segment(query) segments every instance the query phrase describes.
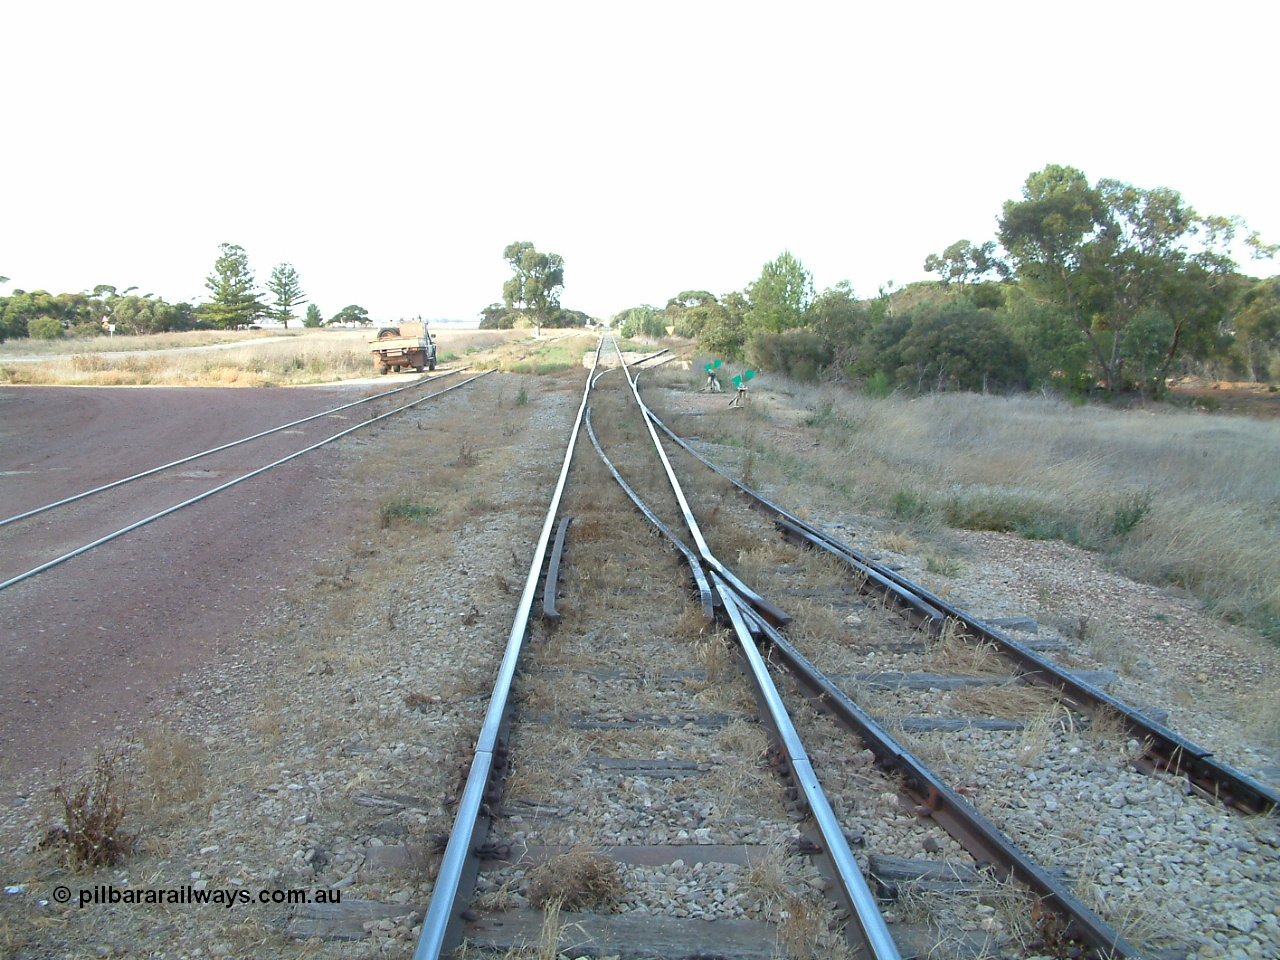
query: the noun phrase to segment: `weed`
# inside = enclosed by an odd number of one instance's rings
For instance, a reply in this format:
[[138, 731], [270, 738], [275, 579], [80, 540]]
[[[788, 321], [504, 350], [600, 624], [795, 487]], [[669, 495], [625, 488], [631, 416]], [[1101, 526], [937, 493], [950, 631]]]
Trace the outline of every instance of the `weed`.
[[400, 492], [383, 504], [380, 510], [380, 525], [384, 529], [403, 521], [412, 521], [423, 524], [431, 517], [438, 513], [439, 508], [433, 505], [421, 502], [409, 492]]
[[904, 521], [912, 521], [926, 518], [931, 512], [930, 504], [923, 496], [914, 491], [902, 489], [892, 494], [890, 498], [890, 506], [892, 515], [897, 519]]
[[1121, 539], [1128, 536], [1147, 515], [1150, 511], [1152, 503], [1152, 493], [1148, 490], [1131, 494], [1112, 507], [1109, 526], [1111, 535]]
[[461, 446], [457, 458], [453, 461], [452, 466], [464, 469], [468, 469], [477, 466], [480, 462], [479, 456], [464, 443]]
[[515, 406], [523, 406], [528, 404], [529, 398], [526, 388], [522, 385], [517, 394], [515, 401]]
[[61, 783], [53, 789], [53, 793], [63, 806], [65, 825], [49, 829], [41, 843], [41, 847], [65, 847], [73, 870], [87, 870], [118, 864], [133, 848], [140, 834], [127, 832], [123, 827], [126, 811], [126, 799], [117, 782], [118, 754], [102, 752], [98, 755], [90, 778], [73, 788]]

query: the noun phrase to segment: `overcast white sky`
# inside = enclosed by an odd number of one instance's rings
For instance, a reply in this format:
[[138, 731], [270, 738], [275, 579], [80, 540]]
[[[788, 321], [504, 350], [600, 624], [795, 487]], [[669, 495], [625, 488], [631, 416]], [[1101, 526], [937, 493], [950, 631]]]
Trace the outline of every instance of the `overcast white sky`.
[[[801, 257], [820, 289], [847, 278], [865, 296], [885, 282], [921, 279], [923, 258], [957, 239], [988, 240], [1003, 201], [1016, 196], [1027, 174], [1051, 162], [1076, 165], [1088, 175], [1177, 188], [1200, 212], [1242, 215], [1270, 241], [1280, 240], [1280, 196], [1275, 173], [1275, 39], [1280, 18], [1276, 2], [936, 3], [575, 2], [499, 3], [67, 2], [7, 4], [0, 67], [0, 274], [13, 278], [1, 291], [135, 285], [170, 299], [200, 300], [221, 241], [244, 246], [261, 283], [278, 262], [291, 261], [325, 316], [358, 302], [379, 320], [411, 315], [470, 318], [502, 293], [505, 244], [524, 239], [566, 258], [564, 305], [601, 316], [690, 289], [739, 290], [785, 247]], [[1274, 264], [1244, 265], [1251, 273], [1274, 274]]]

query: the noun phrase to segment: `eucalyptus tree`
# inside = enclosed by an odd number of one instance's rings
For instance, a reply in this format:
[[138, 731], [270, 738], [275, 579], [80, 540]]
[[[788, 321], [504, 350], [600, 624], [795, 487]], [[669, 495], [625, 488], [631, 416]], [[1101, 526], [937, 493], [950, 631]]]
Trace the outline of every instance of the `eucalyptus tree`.
[[562, 257], [554, 253], [540, 254], [532, 242], [522, 241], [509, 244], [504, 250], [503, 256], [515, 274], [503, 284], [504, 303], [508, 310], [518, 310], [529, 315], [533, 321], [539, 334], [542, 323], [551, 312], [559, 309], [559, 295], [564, 285], [564, 262]]
[[[1244, 223], [1238, 218], [1200, 215], [1170, 188], [1143, 189], [1117, 180], [1101, 180], [1092, 186], [1082, 172], [1069, 166], [1050, 165], [1026, 178], [1021, 199], [1005, 202], [998, 233], [1019, 282], [1030, 296], [1063, 309], [1088, 343], [1104, 388], [1111, 393], [1126, 386], [1126, 345], [1141, 355], [1141, 385], [1158, 393], [1169, 368], [1180, 353], [1209, 351], [1218, 324], [1227, 314], [1236, 265], [1229, 252]], [[1246, 241], [1258, 254], [1275, 254], [1252, 233]], [[1140, 319], [1139, 328], [1126, 337], [1126, 328]]]

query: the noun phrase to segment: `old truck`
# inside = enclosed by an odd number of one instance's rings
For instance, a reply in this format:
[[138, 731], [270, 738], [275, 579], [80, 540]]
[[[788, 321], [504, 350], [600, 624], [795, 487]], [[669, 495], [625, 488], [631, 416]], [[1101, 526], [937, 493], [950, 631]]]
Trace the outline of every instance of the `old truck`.
[[405, 322], [396, 327], [388, 327], [380, 330], [377, 339], [369, 341], [377, 368], [380, 374], [412, 368], [421, 373], [425, 369], [434, 370], [436, 366], [436, 349], [433, 338], [423, 322]]

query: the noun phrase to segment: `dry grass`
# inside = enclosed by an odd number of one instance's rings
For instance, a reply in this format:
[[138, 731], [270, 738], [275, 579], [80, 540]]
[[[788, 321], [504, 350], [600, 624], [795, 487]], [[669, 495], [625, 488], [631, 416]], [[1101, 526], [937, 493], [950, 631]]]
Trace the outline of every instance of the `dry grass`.
[[989, 686], [964, 687], [948, 693], [947, 702], [951, 707], [961, 713], [968, 715], [1010, 720], [1020, 720], [1041, 715], [1057, 706], [1057, 701], [1052, 692], [1043, 687], [1014, 683]]
[[[80, 341], [81, 351], [68, 353], [64, 343], [41, 362], [5, 362], [0, 352], [0, 383], [90, 385], [106, 386], [131, 385], [271, 386], [322, 383], [377, 375], [368, 344], [373, 331], [308, 330], [289, 334], [285, 340], [271, 339], [272, 334], [189, 333]], [[513, 337], [496, 331], [449, 331], [436, 334], [440, 356], [480, 360]], [[213, 343], [235, 343], [226, 349], [177, 352], [183, 349]], [[123, 350], [140, 352], [120, 355]]]
[[749, 422], [733, 418], [706, 419], [698, 428], [706, 437], [745, 450], [759, 479], [796, 489], [851, 512], [881, 513], [913, 526], [912, 533], [927, 537], [937, 525], [1006, 531], [1036, 538], [1061, 539], [1110, 555], [1120, 571], [1140, 580], [1190, 589], [1230, 619], [1245, 621], [1280, 640], [1280, 470], [1280, 424], [1225, 415], [1212, 417], [1161, 407], [1157, 412], [1071, 404], [1034, 395], [1009, 398], [959, 394], [873, 400], [837, 387], [796, 387], [790, 402], [810, 411], [802, 428], [819, 443], [802, 457], [754, 437]]
[[588, 908], [607, 910], [614, 906], [624, 891], [618, 862], [603, 854], [583, 848], [576, 848], [549, 860], [530, 871], [528, 883], [528, 900], [535, 908], [578, 910]]
[[204, 793], [207, 774], [210, 766], [209, 751], [203, 742], [165, 725], [148, 732], [144, 737], [139, 759], [145, 779], [150, 788], [147, 804], [151, 815], [175, 814], [182, 816], [189, 814], [191, 805]]
[[930, 656], [924, 667], [934, 672], [973, 676], [999, 675], [1007, 672], [1007, 665], [991, 642], [977, 642], [965, 636], [962, 626], [956, 620], [948, 620], [938, 638], [929, 648]]
[[919, 547], [918, 541], [905, 533], [895, 532], [880, 534], [878, 541], [879, 545], [882, 549], [892, 552], [902, 554], [911, 554]]
[[0, 345], [0, 364], [8, 357], [35, 356], [86, 355], [96, 353], [166, 350], [230, 343], [249, 342], [282, 336], [300, 336], [302, 331], [264, 331], [194, 330], [190, 331], [141, 335], [98, 336], [87, 338], [64, 337], [53, 340], [25, 339], [10, 340]]

